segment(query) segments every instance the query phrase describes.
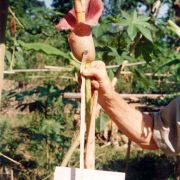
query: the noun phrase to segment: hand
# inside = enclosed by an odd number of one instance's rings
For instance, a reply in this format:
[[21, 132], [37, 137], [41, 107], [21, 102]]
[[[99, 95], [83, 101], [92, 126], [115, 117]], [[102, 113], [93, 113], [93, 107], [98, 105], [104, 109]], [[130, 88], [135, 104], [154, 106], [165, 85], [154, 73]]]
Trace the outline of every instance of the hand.
[[99, 61], [93, 61], [90, 67], [85, 69], [81, 72], [82, 75], [86, 77], [90, 77], [92, 79], [91, 84], [92, 82], [92, 87], [97, 90], [98, 90], [99, 97], [99, 101], [101, 105], [101, 100], [102, 102], [104, 98], [111, 97], [112, 92], [114, 92], [114, 90], [112, 86], [111, 82], [108, 76], [106, 71], [106, 67], [104, 63], [105, 62]]

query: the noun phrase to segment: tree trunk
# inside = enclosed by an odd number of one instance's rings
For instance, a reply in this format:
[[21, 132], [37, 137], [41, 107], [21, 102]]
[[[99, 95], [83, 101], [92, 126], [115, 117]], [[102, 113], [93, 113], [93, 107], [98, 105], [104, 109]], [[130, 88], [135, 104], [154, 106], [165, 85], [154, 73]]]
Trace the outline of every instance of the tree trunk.
[[176, 176], [176, 180], [180, 180], [180, 156], [177, 156], [176, 161], [176, 173], [175, 171]]
[[2, 92], [3, 84], [4, 70], [4, 62], [5, 48], [5, 44], [0, 44], [0, 108], [1, 106], [1, 100], [2, 96], [1, 98], [2, 94], [1, 96]]
[[173, 7], [175, 14], [175, 20], [177, 25], [180, 26], [180, 1], [178, 0], [174, 0], [173, 3]]

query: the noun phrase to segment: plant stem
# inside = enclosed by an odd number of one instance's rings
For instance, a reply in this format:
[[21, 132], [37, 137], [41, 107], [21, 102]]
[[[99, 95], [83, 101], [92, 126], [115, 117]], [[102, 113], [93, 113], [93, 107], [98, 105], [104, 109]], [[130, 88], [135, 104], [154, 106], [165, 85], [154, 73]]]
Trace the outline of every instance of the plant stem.
[[[88, 132], [91, 115], [91, 95], [92, 97], [91, 92], [91, 82], [90, 78], [86, 78], [85, 82], [86, 92], [86, 116], [87, 130]], [[90, 63], [87, 63], [86, 66], [87, 69], [90, 65]]]
[[14, 36], [13, 40], [14, 38], [14, 42], [12, 54], [10, 64], [10, 68], [9, 68], [12, 72], [14, 65], [15, 56], [16, 46], [16, 36]]
[[78, 23], [83, 22], [85, 22], [85, 9], [83, 8], [86, 8], [82, 5], [85, 3], [81, 2], [81, 0], [73, 0], [74, 2], [74, 8], [76, 13], [77, 21]]

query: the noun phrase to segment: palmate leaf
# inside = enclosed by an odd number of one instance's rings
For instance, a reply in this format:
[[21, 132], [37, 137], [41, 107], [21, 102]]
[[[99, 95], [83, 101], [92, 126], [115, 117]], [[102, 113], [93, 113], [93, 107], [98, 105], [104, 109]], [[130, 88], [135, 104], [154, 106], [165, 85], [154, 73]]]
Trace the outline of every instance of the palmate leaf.
[[133, 39], [134, 41], [135, 36], [136, 37], [138, 31], [136, 27], [137, 26], [134, 26], [133, 24], [129, 26], [127, 30], [128, 34], [132, 41]]
[[152, 38], [151, 33], [149, 29], [139, 25], [136, 25], [136, 26], [139, 30], [148, 40], [153, 41]]
[[148, 63], [150, 63], [152, 61], [152, 57], [155, 56], [156, 51], [158, 51], [157, 48], [156, 49], [154, 45], [151, 41], [145, 40], [147, 41], [140, 41], [135, 48], [135, 58], [141, 58], [141, 56], [142, 56], [144, 60]]
[[151, 25], [147, 22], [141, 21], [136, 21], [135, 25], [137, 26], [137, 25], [151, 29], [152, 29]]
[[125, 11], [121, 11], [122, 13], [122, 17], [123, 15], [124, 19], [121, 23], [121, 25], [127, 26], [127, 30], [128, 34], [132, 41], [136, 36], [139, 31], [145, 38], [146, 38], [151, 41], [152, 41], [151, 30], [154, 30], [153, 26], [152, 26], [147, 22], [150, 18], [151, 17], [141, 16], [143, 15], [139, 16], [138, 16], [136, 11], [132, 12], [134, 13], [130, 15], [126, 12]]
[[131, 20], [133, 18], [125, 11], [121, 10], [122, 16], [128, 20]]
[[151, 17], [143, 16], [138, 16], [138, 20], [140, 21], [144, 21], [144, 22], [149, 20], [150, 18]]
[[28, 50], [32, 50], [45, 53], [45, 54], [50, 55], [60, 56], [67, 59], [71, 58], [69, 56], [69, 55], [63, 52], [52, 46], [48, 44], [38, 42], [32, 43], [26, 43], [22, 41], [18, 41], [19, 44], [23, 47]]
[[138, 19], [137, 18], [137, 12], [135, 10], [133, 13], [133, 22], [131, 23], [135, 24]]

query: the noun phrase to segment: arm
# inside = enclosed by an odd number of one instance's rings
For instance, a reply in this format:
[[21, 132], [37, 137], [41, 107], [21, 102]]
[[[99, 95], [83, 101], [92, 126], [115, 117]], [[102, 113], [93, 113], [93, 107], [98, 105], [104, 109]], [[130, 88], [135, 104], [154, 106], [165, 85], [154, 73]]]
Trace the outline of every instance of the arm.
[[95, 89], [98, 89], [99, 95], [98, 99], [99, 103], [102, 107], [108, 114], [110, 117], [117, 125], [120, 130], [133, 141], [135, 142], [143, 148], [148, 149], [157, 149], [157, 146], [152, 137], [153, 125], [153, 121], [150, 115], [143, 114], [140, 112], [132, 108], [115, 92], [113, 88], [106, 72], [105, 65], [102, 61], [96, 61], [92, 63], [91, 68], [87, 69], [82, 72], [82, 75], [93, 78], [92, 83], [92, 84]]

